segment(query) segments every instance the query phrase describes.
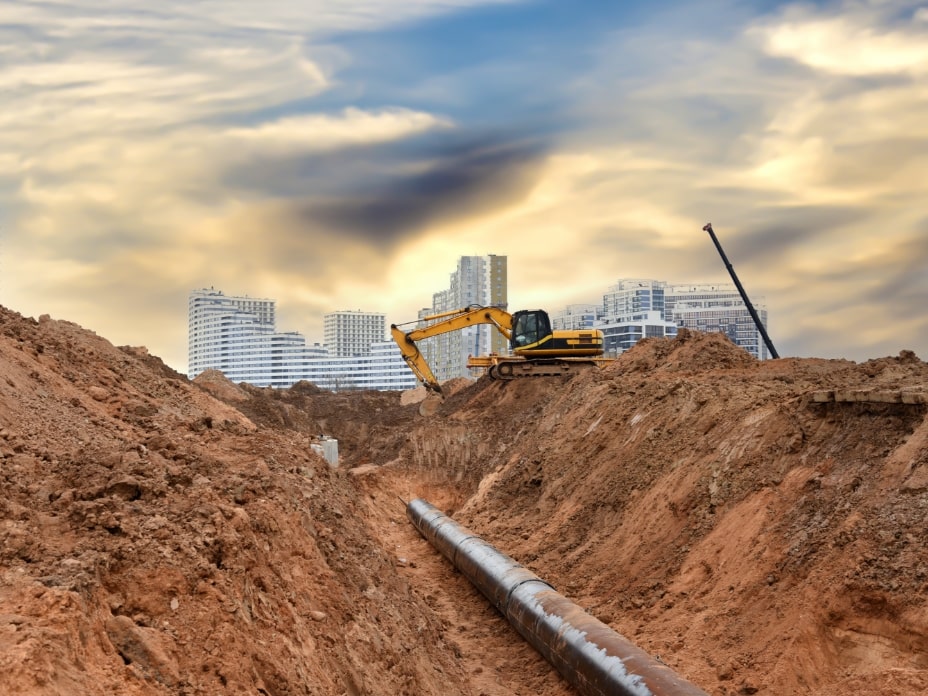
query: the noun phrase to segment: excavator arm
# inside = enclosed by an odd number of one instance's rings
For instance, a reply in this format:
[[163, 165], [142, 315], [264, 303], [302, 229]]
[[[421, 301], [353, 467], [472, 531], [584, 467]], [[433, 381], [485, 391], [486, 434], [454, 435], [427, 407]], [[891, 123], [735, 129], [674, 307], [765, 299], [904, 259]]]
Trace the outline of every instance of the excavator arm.
[[501, 308], [493, 306], [471, 306], [464, 308], [423, 317], [418, 323], [427, 322], [427, 326], [421, 326], [406, 332], [400, 325], [391, 324], [391, 335], [398, 346], [404, 359], [412, 371], [428, 390], [441, 395], [441, 388], [430, 367], [419, 349], [417, 342], [424, 339], [479, 324], [492, 324], [508, 341], [511, 337], [513, 316]]

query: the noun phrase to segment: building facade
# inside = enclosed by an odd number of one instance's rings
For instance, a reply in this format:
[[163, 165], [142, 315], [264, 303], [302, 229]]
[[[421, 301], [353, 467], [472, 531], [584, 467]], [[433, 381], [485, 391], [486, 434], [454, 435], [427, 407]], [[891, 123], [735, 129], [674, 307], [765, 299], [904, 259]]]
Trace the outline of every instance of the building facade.
[[[506, 256], [486, 255], [482, 256], [464, 256], [459, 259], [455, 271], [451, 273], [449, 287], [433, 294], [432, 306], [419, 312], [420, 324], [426, 325], [425, 316], [464, 308], [472, 305], [508, 307], [508, 265]], [[505, 338], [494, 326], [485, 324], [450, 332], [420, 341], [419, 348], [432, 370], [437, 380], [441, 382], [452, 378], [473, 376], [467, 365], [468, 357], [493, 353], [507, 353], [508, 343]]]
[[665, 283], [656, 280], [644, 279], [620, 279], [603, 294], [603, 313], [604, 319], [610, 321], [623, 317], [654, 311], [663, 316], [664, 310], [664, 291]]
[[381, 313], [345, 310], [324, 314], [324, 342], [331, 355], [342, 357], [347, 357], [371, 354], [371, 345], [377, 342], [383, 342], [386, 336], [385, 329], [385, 314]]
[[671, 322], [665, 321], [660, 313], [653, 310], [632, 315], [629, 315], [609, 321], [605, 320], [596, 327], [603, 332], [604, 340], [604, 355], [609, 356], [616, 356], [628, 350], [641, 340], [645, 338], [671, 338], [676, 336], [677, 326]]
[[603, 318], [603, 305], [589, 304], [571, 304], [560, 311], [550, 315], [552, 330], [578, 330], [592, 328]]
[[394, 343], [384, 341], [382, 330], [377, 340], [369, 344], [365, 355], [332, 356], [326, 348], [318, 344], [307, 345], [305, 338], [297, 332], [277, 332], [275, 325], [275, 300], [228, 296], [212, 288], [191, 292], [188, 299], [188, 376], [192, 379], [207, 369], [218, 370], [235, 383], [245, 382], [262, 387], [287, 388], [300, 381], [309, 381], [322, 388], [336, 390], [359, 389], [384, 390], [401, 390], [416, 387], [416, 381]]
[[[191, 292], [188, 298], [188, 376], [192, 379], [205, 370], [212, 369], [222, 371], [231, 381], [261, 383], [272, 381], [271, 349], [272, 335], [275, 331], [275, 304], [273, 300], [247, 297], [231, 297], [211, 288]], [[286, 337], [279, 337], [278, 350], [292, 350]]]
[[[732, 341], [760, 360], [769, 358], [766, 345], [735, 285], [723, 283], [675, 284], [649, 279], [620, 279], [603, 294], [602, 305], [598, 308], [593, 326], [604, 333], [604, 351], [606, 355], [617, 355], [630, 348], [643, 338], [674, 337], [681, 326], [695, 331], [725, 333]], [[552, 317], [553, 329], [588, 328], [591, 305], [572, 305]], [[763, 325], [767, 327], [767, 311], [761, 297], [759, 302], [753, 304]]]
[[[665, 317], [679, 326], [696, 331], [725, 333], [735, 344], [740, 346], [760, 360], [764, 360], [770, 357], [765, 343], [734, 283], [716, 284], [667, 284], [665, 292]], [[752, 303], [766, 331], [768, 315], [763, 296]]]
[[385, 391], [414, 389], [417, 385], [417, 380], [402, 357], [397, 345], [392, 341], [378, 341], [371, 345], [369, 354], [349, 357], [330, 356], [313, 359], [307, 362], [303, 379], [330, 391], [374, 390]]
[[602, 314], [597, 326], [604, 334], [604, 352], [608, 355], [617, 355], [629, 349], [642, 339], [672, 337], [676, 335], [677, 325], [665, 318], [665, 283], [656, 280], [644, 279], [620, 279], [603, 294]]

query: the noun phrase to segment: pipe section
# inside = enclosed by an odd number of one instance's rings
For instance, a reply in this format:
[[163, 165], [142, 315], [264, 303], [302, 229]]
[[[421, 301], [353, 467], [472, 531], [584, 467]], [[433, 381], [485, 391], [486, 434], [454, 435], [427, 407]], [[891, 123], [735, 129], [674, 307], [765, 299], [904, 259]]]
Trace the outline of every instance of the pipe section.
[[705, 692], [676, 675], [670, 668], [654, 659], [616, 632], [555, 591], [553, 587], [421, 498], [407, 504], [407, 515], [422, 535], [477, 587], [506, 618], [522, 637], [541, 653], [582, 696], [708, 696]]

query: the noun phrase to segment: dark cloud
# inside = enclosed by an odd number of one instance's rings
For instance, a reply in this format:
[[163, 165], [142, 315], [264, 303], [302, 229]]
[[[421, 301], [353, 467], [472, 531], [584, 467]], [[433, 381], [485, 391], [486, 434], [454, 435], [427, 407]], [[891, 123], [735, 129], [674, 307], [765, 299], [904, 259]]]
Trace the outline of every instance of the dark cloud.
[[430, 224], [462, 219], [483, 212], [503, 207], [524, 197], [536, 182], [542, 150], [537, 144], [525, 142], [480, 142], [439, 155], [420, 173], [410, 176], [389, 176], [370, 190], [333, 200], [301, 206], [300, 213], [324, 228], [365, 240], [381, 248], [389, 247], [402, 238], [415, 235]]
[[[676, 200], [666, 199], [667, 211], [693, 221], [682, 245], [677, 237], [669, 248], [665, 241], [645, 219], [636, 227], [606, 226], [591, 241], [599, 254], [613, 255], [625, 275], [642, 275], [668, 280], [692, 281], [728, 278], [724, 265], [708, 234], [702, 231], [703, 225], [710, 221], [729, 260], [737, 268], [754, 268], [764, 273], [776, 270], [777, 265], [791, 263], [798, 256], [815, 248], [815, 243], [844, 233], [848, 226], [864, 223], [877, 213], [853, 206], [788, 206], [756, 204], [757, 191], [734, 189], [691, 189], [687, 195]], [[622, 261], [624, 257], [650, 260], [651, 266], [635, 270]]]
[[864, 221], [873, 212], [852, 206], [805, 206], [775, 207], [757, 206], [748, 211], [739, 211], [741, 217], [727, 221], [715, 221], [714, 228], [720, 240], [724, 239], [723, 245], [730, 257], [734, 254], [745, 261], [768, 263], [783, 260], [787, 255], [826, 238], [846, 230], [848, 226]]
[[928, 316], [924, 312], [925, 299], [928, 295], [928, 249], [923, 236], [916, 235], [894, 242], [886, 240], [872, 252], [834, 266], [812, 278], [797, 275], [795, 289], [788, 297], [774, 299], [781, 302], [776, 315], [777, 331], [785, 337], [783, 354], [808, 355], [834, 355], [836, 341], [840, 340], [840, 354], [854, 360], [896, 354], [903, 348], [912, 349], [924, 359], [928, 356]]
[[[252, 199], [222, 223], [222, 236], [190, 241], [197, 258], [217, 259], [211, 276], [208, 269], [201, 269], [209, 282], [226, 282], [224, 278], [247, 277], [257, 279], [272, 273], [278, 285], [311, 288], [318, 297], [325, 297], [349, 278], [358, 286], [381, 281], [391, 266], [391, 258], [403, 244], [443, 224], [498, 210], [525, 197], [536, 181], [545, 149], [538, 141], [497, 136], [477, 138], [432, 138], [403, 146], [356, 148], [303, 161], [304, 173], [299, 185], [289, 181], [287, 189], [292, 195], [242, 189], [245, 181], [238, 179], [239, 190]], [[274, 186], [282, 171], [274, 166], [266, 177], [256, 170], [251, 173], [260, 186]], [[315, 171], [322, 160], [332, 170], [329, 178]], [[294, 166], [293, 160], [285, 162], [285, 169]]]
[[240, 188], [255, 186], [281, 200], [281, 213], [276, 222], [284, 228], [270, 231], [271, 236], [294, 235], [300, 240], [314, 239], [324, 244], [329, 238], [349, 247], [354, 243], [372, 245], [379, 253], [394, 248], [400, 241], [418, 236], [426, 227], [494, 210], [524, 198], [535, 183], [546, 148], [539, 140], [493, 136], [465, 139], [455, 136], [443, 142], [416, 143], [399, 147], [353, 148], [334, 153], [272, 163], [237, 172], [232, 177]]
[[928, 156], [928, 141], [920, 137], [897, 136], [884, 138], [878, 141], [844, 145], [835, 149], [824, 174], [831, 186], [850, 188], [870, 185], [876, 181], [897, 181], [904, 184], [909, 182], [899, 180], [899, 173], [910, 172], [919, 168]]

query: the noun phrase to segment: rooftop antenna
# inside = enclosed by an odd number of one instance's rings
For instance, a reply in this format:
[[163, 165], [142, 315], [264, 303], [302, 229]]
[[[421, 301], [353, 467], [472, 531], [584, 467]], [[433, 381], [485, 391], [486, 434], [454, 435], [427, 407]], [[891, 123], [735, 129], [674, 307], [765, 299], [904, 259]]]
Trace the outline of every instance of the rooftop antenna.
[[747, 308], [772, 357], [777, 360], [779, 356], [756, 311], [749, 299], [733, 268], [721, 246], [715, 234], [711, 222], [703, 226], [703, 231], [708, 232], [723, 261]]

